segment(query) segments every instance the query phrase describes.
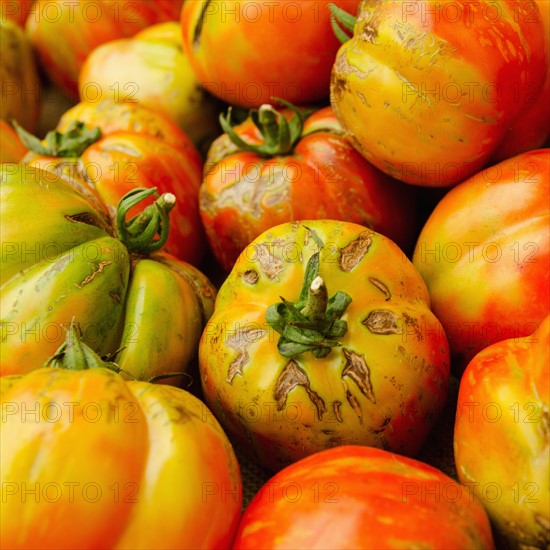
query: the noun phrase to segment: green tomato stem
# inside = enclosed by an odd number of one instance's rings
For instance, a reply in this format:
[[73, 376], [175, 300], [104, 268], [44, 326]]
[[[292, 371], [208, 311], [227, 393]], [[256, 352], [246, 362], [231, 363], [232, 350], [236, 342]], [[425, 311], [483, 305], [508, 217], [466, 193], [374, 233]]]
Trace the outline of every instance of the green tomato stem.
[[[169, 233], [169, 212], [175, 207], [176, 197], [170, 193], [165, 193], [159, 197], [156, 188], [148, 189], [136, 188], [125, 195], [119, 203], [116, 214], [117, 236], [130, 252], [147, 254], [159, 249], [166, 243]], [[127, 221], [126, 216], [130, 209], [152, 195], [158, 198], [155, 203], [149, 205], [139, 214]]]

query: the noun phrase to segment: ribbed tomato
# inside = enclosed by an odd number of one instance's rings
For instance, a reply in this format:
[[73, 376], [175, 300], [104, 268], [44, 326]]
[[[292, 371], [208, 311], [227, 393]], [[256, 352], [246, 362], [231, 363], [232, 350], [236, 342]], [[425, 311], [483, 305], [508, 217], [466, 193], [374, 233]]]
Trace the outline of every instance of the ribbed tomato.
[[174, 205], [174, 195], [164, 194], [135, 218], [127, 218], [133, 204], [148, 197], [153, 191], [140, 191], [126, 197], [119, 207], [115, 218], [111, 217], [108, 207], [86, 186], [25, 164], [4, 164], [0, 171], [0, 233], [2, 246], [0, 300], [2, 338], [0, 344], [0, 375], [21, 374], [40, 367], [64, 340], [66, 330], [73, 320], [81, 327], [84, 341], [101, 355], [116, 354], [116, 362], [133, 377], [143, 380], [175, 373], [180, 374], [171, 382], [182, 383], [181, 375], [194, 362], [201, 332], [213, 309], [215, 291], [209, 280], [193, 266], [159, 250], [167, 238], [169, 212]]
[[225, 133], [214, 141], [207, 157], [200, 194], [200, 214], [214, 255], [225, 270], [230, 270], [238, 256], [252, 240], [271, 227], [290, 221], [308, 219], [335, 219], [361, 224], [383, 234], [393, 240], [407, 253], [412, 252], [416, 231], [415, 193], [413, 189], [389, 177], [365, 161], [342, 134], [342, 129], [330, 107], [322, 108], [313, 112], [292, 107], [276, 111], [272, 106], [264, 105], [258, 111], [254, 110], [244, 122], [232, 128], [227, 119], [224, 124]]
[[226, 430], [256, 460], [273, 471], [317, 451], [344, 444], [370, 445], [409, 455], [416, 455], [441, 413], [448, 393], [450, 367], [447, 340], [439, 322], [430, 310], [427, 289], [416, 269], [391, 240], [361, 225], [330, 220], [309, 220], [278, 225], [261, 234], [242, 253], [219, 291], [214, 312], [203, 333], [198, 353], [205, 400]]
[[[40, 368], [25, 376], [5, 376], [0, 379], [1, 421], [0, 455], [2, 488], [0, 538], [3, 548], [18, 549], [195, 549], [227, 549], [231, 544], [241, 512], [241, 477], [235, 454], [221, 427], [198, 399], [182, 389], [136, 381], [126, 381], [69, 334], [68, 342], [57, 355], [55, 368]], [[219, 489], [215, 497], [212, 488]]]
[[547, 2], [537, 4], [531, 0], [470, 0], [406, 2], [399, 0], [368, 0], [361, 3], [352, 38], [339, 49], [333, 70], [331, 86], [331, 101], [340, 121], [358, 150], [374, 165], [396, 178], [416, 185], [445, 187], [459, 183], [477, 172], [490, 162], [510, 137], [519, 148], [509, 147], [507, 156], [542, 146], [548, 134], [547, 120], [534, 134], [524, 132], [518, 140], [514, 134], [523, 117], [540, 98], [541, 104], [550, 102], [549, 89], [545, 89], [546, 98], [541, 97], [549, 62], [545, 25], [539, 10], [548, 8]]
[[501, 341], [489, 346], [476, 355], [467, 366], [460, 384], [456, 417], [454, 442], [456, 467], [460, 481], [471, 489], [485, 507], [495, 527], [495, 533], [503, 548], [519, 549], [530, 548], [547, 548], [550, 544], [550, 455], [549, 451], [550, 443], [550, 316], [545, 318], [532, 336]]

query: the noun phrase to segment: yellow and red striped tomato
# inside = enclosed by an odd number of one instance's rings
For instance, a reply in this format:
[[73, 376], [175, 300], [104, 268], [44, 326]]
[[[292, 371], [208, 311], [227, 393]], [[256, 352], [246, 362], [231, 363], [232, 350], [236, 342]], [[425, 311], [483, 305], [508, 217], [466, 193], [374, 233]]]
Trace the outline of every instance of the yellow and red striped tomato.
[[447, 335], [457, 374], [461, 373], [471, 358], [485, 347], [500, 340], [530, 335], [550, 310], [550, 281], [549, 277], [550, 239], [550, 149], [541, 149], [519, 155], [488, 168], [450, 190], [436, 206], [421, 231], [412, 260], [428, 286], [433, 310], [440, 320]]
[[[108, 208], [92, 190], [69, 177], [64, 177], [24, 164], [4, 164], [1, 168], [0, 232], [2, 248], [0, 303], [2, 337], [0, 344], [0, 375], [26, 373], [41, 366], [64, 341], [66, 328], [74, 321], [81, 327], [84, 341], [100, 355], [116, 354], [117, 364], [135, 378], [145, 380], [177, 372], [172, 382], [182, 383], [181, 375], [194, 361], [202, 330], [213, 309], [215, 289], [205, 275], [191, 265], [157, 249], [163, 244], [155, 237], [158, 230], [165, 237], [169, 225], [154, 204], [144, 210], [140, 223], [125, 219], [125, 212], [120, 206], [117, 220], [112, 219]], [[156, 201], [165, 217], [173, 205], [166, 193]], [[147, 235], [146, 226], [154, 232]]]
[[483, 508], [467, 489], [440, 471], [419, 461], [374, 448], [343, 445], [305, 458], [277, 473], [263, 486], [244, 512], [233, 546], [235, 550], [306, 548], [311, 549], [375, 549], [383, 550], [408, 548], [490, 550], [495, 548], [487, 515]]
[[[313, 103], [327, 99], [329, 94], [330, 73], [339, 45], [330, 25], [329, 0], [302, 0], [298, 2], [273, 2], [206, 0], [184, 2], [181, 14], [184, 51], [203, 86], [210, 92], [229, 104], [250, 108], [271, 102], [274, 96], [296, 104]], [[337, 0], [333, 2], [355, 13], [360, 0]]]
[[[167, 549], [228, 548], [233, 538], [241, 512], [241, 481], [238, 463], [230, 443], [216, 420], [196, 397], [177, 387], [126, 380], [110, 369], [65, 370], [61, 368], [42, 368], [24, 376], [5, 376], [0, 378], [1, 424], [0, 451], [2, 492], [0, 538], [5, 549]], [[218, 496], [212, 496], [212, 486], [219, 490]]]
[[460, 482], [471, 487], [488, 512], [503, 548], [547, 548], [550, 543], [550, 483], [548, 473], [550, 469], [550, 427], [549, 423], [550, 389], [550, 316], [547, 316], [532, 336], [501, 341], [484, 349], [471, 360], [462, 378], [459, 391], [454, 440], [456, 466]]
[[78, 74], [86, 58], [94, 48], [108, 41], [131, 36], [153, 24], [168, 21], [178, 21], [183, 0], [98, 0], [94, 1], [80, 0], [68, 2], [64, 0], [36, 0], [26, 20], [26, 30], [39, 56], [42, 66], [51, 80], [69, 96], [76, 101], [78, 97]]
[[[530, 0], [468, 1], [440, 2], [436, 0], [417, 2], [398, 0], [363, 1], [360, 8], [352, 39], [341, 47], [334, 65], [331, 84], [331, 101], [339, 119], [356, 147], [371, 163], [399, 180], [418, 185], [443, 187], [457, 184], [482, 169], [506, 144], [510, 128], [514, 129], [542, 94], [549, 62], [545, 26], [540, 11], [545, 7]], [[542, 146], [548, 131], [547, 127], [514, 141], [519, 148], [509, 147], [507, 155]], [[550, 102], [547, 88], [542, 102]]]

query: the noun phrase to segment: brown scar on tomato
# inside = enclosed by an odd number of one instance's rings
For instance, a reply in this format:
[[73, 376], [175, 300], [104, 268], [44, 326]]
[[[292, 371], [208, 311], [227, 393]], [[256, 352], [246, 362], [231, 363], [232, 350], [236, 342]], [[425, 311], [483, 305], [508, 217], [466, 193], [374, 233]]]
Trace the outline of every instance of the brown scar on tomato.
[[343, 420], [340, 409], [342, 404], [340, 401], [334, 401], [333, 404], [333, 409], [334, 415], [336, 418], [338, 422], [342, 423], [344, 421]]
[[340, 254], [339, 265], [342, 270], [346, 272], [349, 272], [353, 269], [362, 261], [369, 249], [372, 243], [372, 234], [365, 231], [360, 234], [358, 238], [352, 241], [346, 246], [340, 249]]
[[342, 378], [346, 377], [346, 376], [353, 380], [359, 388], [362, 394], [366, 396], [375, 405], [376, 401], [370, 377], [370, 370], [363, 355], [358, 354], [354, 351], [343, 348], [342, 350], [346, 360], [346, 364], [342, 373]]
[[273, 395], [277, 403], [277, 408], [280, 412], [284, 408], [289, 393], [298, 386], [302, 386], [305, 390], [308, 396], [316, 408], [318, 420], [322, 420], [323, 415], [326, 411], [325, 401], [315, 392], [311, 388], [310, 381], [305, 371], [292, 359], [285, 367], [279, 376], [276, 382]]
[[96, 276], [100, 273], [103, 272], [104, 268], [113, 262], [110, 260], [105, 260], [97, 264], [97, 269], [94, 270], [92, 274], [88, 275], [80, 284], [75, 284], [76, 287], [80, 289], [87, 284], [91, 283]]
[[241, 274], [241, 277], [245, 283], [253, 285], [257, 283], [259, 279], [259, 275], [258, 272], [252, 269], [250, 269]]
[[258, 262], [261, 271], [271, 280], [276, 279], [281, 272], [285, 270], [283, 259], [277, 257], [269, 251], [269, 248], [267, 244], [262, 243], [255, 245], [255, 252], [256, 252], [254, 260]]
[[424, 336], [420, 327], [417, 319], [411, 316], [404, 312], [402, 314], [406, 324], [412, 327], [416, 337], [418, 341], [422, 341], [424, 340]]
[[403, 328], [398, 325], [399, 316], [390, 310], [379, 309], [371, 311], [368, 315], [362, 322], [362, 323], [371, 333], [380, 335], [403, 334]]
[[349, 389], [344, 379], [342, 382], [346, 396], [348, 402], [356, 414], [358, 418], [361, 425], [363, 425], [362, 412], [360, 405]]
[[368, 281], [385, 295], [385, 300], [388, 301], [391, 299], [391, 294], [387, 286], [384, 284], [379, 280], [373, 277], [369, 277]]
[[251, 328], [246, 328], [244, 329], [238, 329], [230, 336], [226, 340], [226, 345], [232, 349], [236, 350], [239, 354], [230, 364], [228, 370], [228, 375], [225, 381], [231, 384], [236, 374], [243, 375], [243, 367], [249, 362], [250, 358], [247, 347], [267, 334], [267, 330]]

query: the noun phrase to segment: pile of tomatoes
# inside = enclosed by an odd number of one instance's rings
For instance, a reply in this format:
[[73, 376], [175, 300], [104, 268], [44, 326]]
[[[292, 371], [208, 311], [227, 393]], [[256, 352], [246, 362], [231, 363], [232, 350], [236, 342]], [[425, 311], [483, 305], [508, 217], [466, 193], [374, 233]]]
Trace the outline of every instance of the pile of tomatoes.
[[[550, 544], [550, 277], [550, 6], [546, 0], [343, 0], [339, 1], [111, 0], [1, 0], [0, 233], [1, 543], [4, 548], [369, 548], [546, 549]], [[247, 476], [252, 464], [264, 477], [256, 487]]]

